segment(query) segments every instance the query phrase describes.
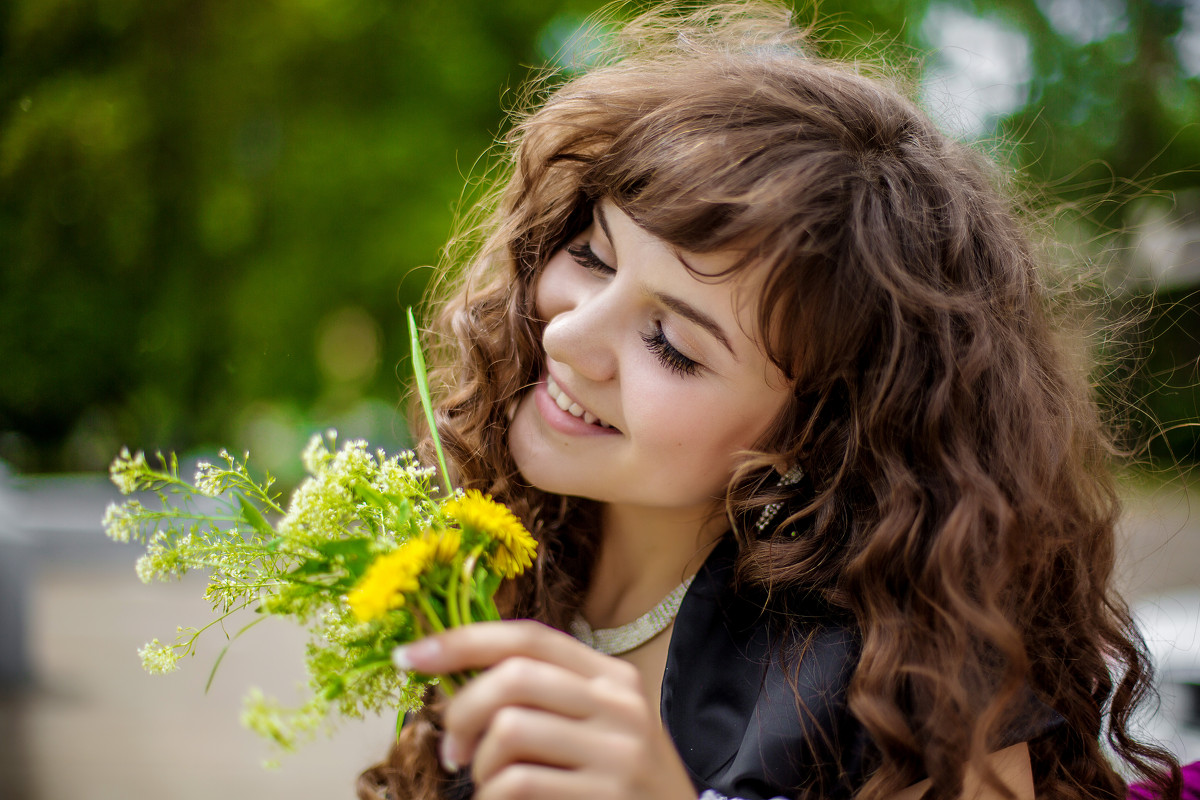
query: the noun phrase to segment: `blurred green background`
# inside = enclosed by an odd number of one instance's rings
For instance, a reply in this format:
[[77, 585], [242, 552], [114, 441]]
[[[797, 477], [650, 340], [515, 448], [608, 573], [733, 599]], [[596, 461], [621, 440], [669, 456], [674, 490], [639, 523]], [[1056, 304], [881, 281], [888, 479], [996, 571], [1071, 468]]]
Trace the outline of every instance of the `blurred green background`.
[[[582, 21], [599, 3], [555, 0], [7, 0], [0, 9], [0, 458], [24, 473], [102, 469], [120, 446], [199, 453], [227, 444], [287, 480], [298, 468], [297, 455], [309, 432], [331, 426], [390, 448], [407, 440], [401, 400], [407, 375], [403, 309], [418, 300], [452, 226], [453, 212], [531, 70], [556, 58], [569, 67]], [[1200, 460], [1200, 433], [1185, 423], [1200, 418], [1200, 0], [911, 0], [827, 0], [819, 7], [821, 27], [843, 53], [872, 38], [908, 64], [929, 108], [948, 131], [994, 150], [1067, 206], [1057, 218], [1063, 238], [1092, 249], [1104, 264], [1110, 289], [1139, 320], [1135, 345], [1115, 373], [1128, 377], [1136, 432], [1158, 457]], [[1150, 418], [1172, 431], [1156, 434]]]

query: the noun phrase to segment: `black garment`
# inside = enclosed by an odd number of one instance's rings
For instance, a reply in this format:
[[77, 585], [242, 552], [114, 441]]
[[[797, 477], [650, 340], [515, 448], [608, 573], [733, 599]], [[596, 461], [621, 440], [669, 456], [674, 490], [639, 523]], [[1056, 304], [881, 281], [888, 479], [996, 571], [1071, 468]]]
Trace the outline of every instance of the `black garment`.
[[[849, 797], [868, 779], [877, 762], [876, 751], [867, 734], [846, 707], [847, 690], [859, 656], [859, 640], [852, 623], [840, 621], [814, 597], [788, 608], [793, 640], [783, 641], [773, 630], [769, 612], [747, 592], [739, 593], [732, 588], [736, 543], [728, 536], [710, 554], [686, 593], [672, 631], [661, 694], [661, 717], [699, 794], [708, 789], [737, 800], [768, 800], [779, 797], [842, 800]], [[1001, 745], [1030, 740], [1062, 725], [1063, 719], [1029, 693], [1028, 708]], [[456, 776], [447, 796], [455, 800], [466, 800], [474, 791], [466, 769]], [[802, 656], [796, 664], [794, 650], [802, 644]]]
[[733, 591], [732, 582], [736, 545], [728, 538], [713, 551], [691, 585], [676, 619], [663, 679], [661, 701], [662, 718], [699, 792], [710, 788], [723, 795], [751, 800], [809, 795], [834, 800], [848, 796], [865, 781], [873, 767], [868, 736], [846, 708], [846, 692], [860, 650], [852, 628], [828, 622], [829, 616], [812, 600], [811, 625], [800, 626], [804, 654], [790, 681], [780, 660], [781, 648], [794, 649], [797, 642], [772, 640], [770, 620], [760, 605]]
[[[866, 732], [846, 707], [847, 691], [859, 657], [860, 643], [853, 622], [835, 616], [814, 597], [800, 599], [788, 611], [792, 640], [780, 642], [761, 603], [733, 590], [732, 582], [736, 545], [727, 538], [711, 553], [685, 597], [675, 622], [662, 687], [661, 715], [699, 793], [710, 788], [721, 795], [742, 800], [766, 800], [777, 797], [837, 800], [851, 796], [870, 776], [878, 762], [878, 752]], [[1066, 722], [1029, 689], [1000, 744], [1001, 748], [1050, 734]], [[795, 663], [796, 645], [802, 645], [799, 661]]]

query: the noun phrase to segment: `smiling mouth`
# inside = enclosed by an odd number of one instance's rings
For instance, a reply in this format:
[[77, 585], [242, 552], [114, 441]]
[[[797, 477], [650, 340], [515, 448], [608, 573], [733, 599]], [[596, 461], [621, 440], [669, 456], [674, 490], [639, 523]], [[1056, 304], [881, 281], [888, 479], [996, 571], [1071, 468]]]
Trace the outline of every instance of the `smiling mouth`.
[[560, 409], [589, 424], [608, 429], [613, 429], [613, 426], [605, 422], [573, 401], [558, 385], [552, 376], [547, 375], [546, 382], [547, 393]]

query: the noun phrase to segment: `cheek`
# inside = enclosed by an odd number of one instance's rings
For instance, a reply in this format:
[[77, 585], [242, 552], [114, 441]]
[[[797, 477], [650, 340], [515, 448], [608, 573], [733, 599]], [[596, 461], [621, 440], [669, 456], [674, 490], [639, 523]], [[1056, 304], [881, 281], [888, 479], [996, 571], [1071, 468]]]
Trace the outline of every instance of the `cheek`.
[[526, 468], [535, 459], [534, 450], [535, 439], [534, 421], [531, 414], [537, 413], [531, 393], [527, 392], [515, 406], [507, 434], [507, 438], [509, 450], [519, 470], [524, 473]]
[[748, 403], [742, 398], [723, 398], [716, 400], [708, 393], [693, 398], [685, 395], [670, 396], [668, 402], [645, 404], [638, 418], [643, 428], [648, 449], [655, 450], [683, 472], [710, 471], [719, 472], [724, 480], [742, 452], [749, 449], [759, 441], [781, 408], [781, 403]]

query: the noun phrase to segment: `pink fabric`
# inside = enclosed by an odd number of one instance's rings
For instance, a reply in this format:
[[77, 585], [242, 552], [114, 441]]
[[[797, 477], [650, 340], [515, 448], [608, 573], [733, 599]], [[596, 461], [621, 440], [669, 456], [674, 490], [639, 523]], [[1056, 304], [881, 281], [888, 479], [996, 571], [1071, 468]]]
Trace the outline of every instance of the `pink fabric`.
[[[1200, 762], [1192, 762], [1182, 767], [1182, 781], [1181, 800], [1200, 800]], [[1127, 800], [1157, 800], [1157, 795], [1152, 785], [1143, 782], [1128, 786]]]

